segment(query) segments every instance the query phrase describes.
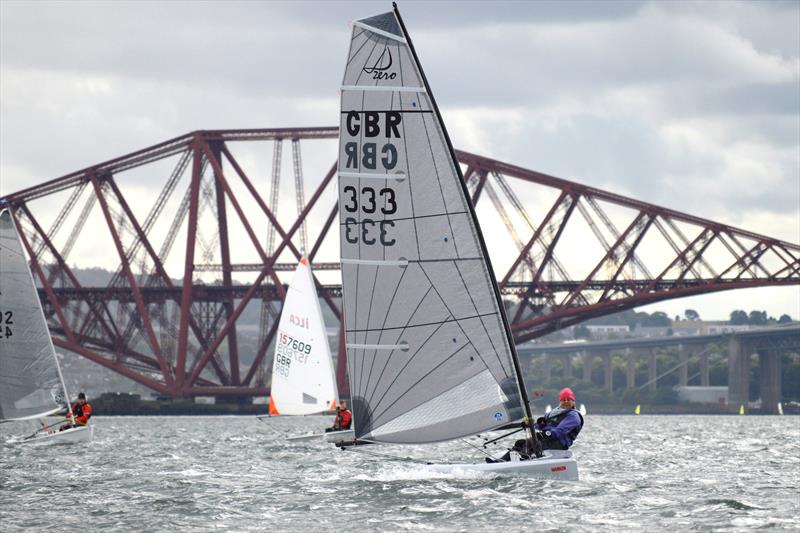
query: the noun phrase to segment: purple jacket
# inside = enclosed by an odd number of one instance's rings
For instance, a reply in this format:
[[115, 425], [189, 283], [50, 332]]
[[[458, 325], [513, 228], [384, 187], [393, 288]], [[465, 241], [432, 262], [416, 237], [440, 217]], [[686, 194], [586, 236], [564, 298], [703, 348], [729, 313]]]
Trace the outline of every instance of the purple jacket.
[[582, 417], [578, 411], [574, 409], [569, 409], [565, 410], [557, 407], [544, 416], [545, 421], [545, 425], [535, 424], [534, 428], [543, 431], [550, 431], [550, 438], [557, 440], [566, 448], [570, 448], [583, 426], [583, 421]]

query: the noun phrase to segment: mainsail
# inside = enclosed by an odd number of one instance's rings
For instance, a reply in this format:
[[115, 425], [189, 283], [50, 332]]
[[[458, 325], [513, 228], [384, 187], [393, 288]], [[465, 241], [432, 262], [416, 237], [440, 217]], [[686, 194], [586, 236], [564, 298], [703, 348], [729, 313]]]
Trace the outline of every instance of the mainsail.
[[39, 299], [19, 238], [16, 226], [9, 210], [3, 210], [0, 214], [0, 420], [16, 420], [41, 417], [64, 408], [66, 398], [59, 372], [56, 356]]
[[338, 170], [343, 302], [349, 375], [356, 438], [378, 442], [415, 443], [443, 441], [477, 433], [523, 419], [529, 411], [506, 319], [479, 227], [445, 128], [397, 10], [354, 22], [349, 54], [341, 94], [340, 148]]
[[273, 366], [270, 403], [270, 414], [291, 415], [303, 415], [321, 412], [336, 406], [337, 394], [329, 345], [315, 284], [307, 259], [303, 258], [298, 265], [284, 301], [277, 337]]

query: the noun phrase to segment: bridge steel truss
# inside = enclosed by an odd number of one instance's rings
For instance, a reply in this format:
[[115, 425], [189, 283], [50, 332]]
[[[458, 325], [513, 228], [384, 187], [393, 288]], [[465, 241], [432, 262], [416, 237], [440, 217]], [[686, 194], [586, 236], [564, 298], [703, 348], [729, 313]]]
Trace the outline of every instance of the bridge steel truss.
[[[302, 170], [300, 144], [313, 145], [312, 141], [337, 138], [337, 127], [197, 131], [5, 196], [1, 201], [9, 207], [20, 228], [56, 346], [74, 352], [163, 394], [174, 396], [252, 396], [268, 394], [269, 349], [277, 332], [279, 309], [287, 288], [277, 273], [293, 269], [303, 247], [314, 268], [319, 295], [342, 328], [338, 283], [320, 283], [320, 272], [336, 277], [339, 267], [336, 257], [318, 258], [321, 248], [338, 250], [338, 230], [330, 231], [337, 219], [335, 164], [321, 175]], [[584, 320], [667, 299], [731, 289], [800, 284], [800, 245], [779, 240], [462, 151], [456, 152], [485, 233], [492, 235], [490, 251], [517, 342], [527, 341]], [[120, 265], [105, 286], [85, 286], [67, 258], [78, 243], [95, 240], [103, 232]], [[122, 191], [126, 171], [156, 173], [164, 162], [174, 165], [161, 192], [143, 219], [133, 213], [143, 207]], [[237, 146], [273, 142], [270, 200], [234, 154]], [[278, 220], [281, 141], [292, 140], [296, 215], [289, 224]], [[261, 307], [257, 341], [244, 365], [238, 325], [248, 306]], [[41, 225], [37, 200], [60, 197], [61, 207], [48, 229]], [[345, 353], [340, 341], [336, 372], [341, 392], [347, 393]], [[167, 260], [182, 255], [182, 272], [168, 275]], [[246, 247], [251, 261], [234, 260]], [[218, 277], [211, 283], [203, 283], [200, 277], [209, 273]], [[171, 254], [181, 235], [183, 249]], [[303, 193], [315, 185], [306, 203]]]

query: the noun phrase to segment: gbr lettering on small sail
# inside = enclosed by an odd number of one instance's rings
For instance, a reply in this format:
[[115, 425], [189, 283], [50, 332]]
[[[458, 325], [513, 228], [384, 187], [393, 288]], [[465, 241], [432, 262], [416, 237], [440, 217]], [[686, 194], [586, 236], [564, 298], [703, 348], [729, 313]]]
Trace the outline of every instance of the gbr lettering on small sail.
[[20, 420], [42, 417], [64, 408], [66, 404], [66, 396], [60, 375], [55, 353], [36, 289], [20, 242], [16, 224], [9, 210], [5, 209], [0, 214], [0, 420]]
[[310, 265], [305, 257], [299, 262], [285, 298], [275, 345], [269, 410], [271, 415], [304, 415], [321, 412], [336, 406], [337, 394], [328, 340]]
[[347, 355], [356, 438], [375, 442], [408, 443], [436, 442], [473, 434], [523, 419], [528, 411], [509, 331], [483, 241], [452, 147], [412, 46], [397, 14], [391, 12], [354, 22], [341, 95], [340, 147], [338, 173], [343, 301]]

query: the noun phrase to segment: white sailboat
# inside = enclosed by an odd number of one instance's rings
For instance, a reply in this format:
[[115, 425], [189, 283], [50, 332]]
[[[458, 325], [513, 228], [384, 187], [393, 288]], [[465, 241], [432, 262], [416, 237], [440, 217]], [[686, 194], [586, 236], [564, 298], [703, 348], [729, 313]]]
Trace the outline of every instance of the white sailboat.
[[[340, 150], [338, 168], [341, 257], [344, 320], [356, 443], [391, 444], [419, 444], [452, 440], [510, 426], [523, 427], [532, 440], [530, 409], [511, 333], [477, 219], [442, 119], [396, 6], [394, 11], [355, 21], [341, 94]], [[578, 479], [577, 464], [570, 451], [545, 451], [544, 456], [522, 461], [433, 465], [431, 469], [449, 471], [461, 469], [525, 474], [562, 479]]]
[[68, 394], [32, 276], [21, 243], [17, 227], [10, 211], [6, 209], [0, 212], [0, 422], [10, 422], [26, 420], [37, 420], [44, 426], [29, 436], [15, 438], [13, 442], [86, 442], [92, 439], [93, 425], [75, 427], [61, 431], [45, 426], [40, 419], [63, 410], [65, 405], [69, 413]]
[[[299, 261], [285, 298], [278, 330], [272, 372], [271, 393], [269, 401], [269, 416], [260, 416], [261, 421], [273, 416], [302, 416], [322, 413], [336, 407], [339, 403], [331, 354], [316, 288], [308, 260], [304, 257]], [[352, 429], [340, 432], [325, 433], [326, 440], [353, 439]], [[320, 439], [323, 433], [313, 433], [288, 439], [295, 440]]]
[[585, 404], [581, 402], [579, 411], [581, 415], [585, 417], [587, 414], [587, 409]]

